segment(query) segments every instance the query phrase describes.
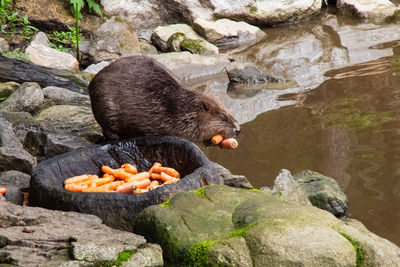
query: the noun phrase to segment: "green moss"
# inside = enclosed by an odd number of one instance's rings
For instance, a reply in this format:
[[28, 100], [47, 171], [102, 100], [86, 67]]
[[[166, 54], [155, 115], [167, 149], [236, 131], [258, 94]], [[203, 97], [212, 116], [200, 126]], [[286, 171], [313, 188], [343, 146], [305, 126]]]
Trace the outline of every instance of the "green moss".
[[186, 38], [186, 36], [185, 34], [180, 32], [175, 32], [177, 33], [172, 34], [167, 41], [167, 46], [170, 51], [180, 51], [180, 45], [182, 41]]
[[200, 242], [190, 248], [185, 257], [184, 264], [184, 266], [207, 266], [207, 252], [208, 248], [214, 245], [215, 241], [210, 240], [212, 241], [206, 241]]
[[249, 10], [250, 14], [254, 14], [257, 13], [257, 7], [253, 6], [249, 7]]
[[347, 239], [353, 246], [355, 250], [356, 254], [356, 267], [362, 266], [363, 262], [363, 255], [362, 250], [359, 243], [351, 239], [347, 234], [341, 233], [340, 233], [343, 237]]
[[198, 195], [199, 197], [204, 198], [205, 198], [205, 187], [207, 186], [203, 186], [203, 187], [197, 190], [191, 190], [188, 192], [192, 192]]
[[169, 208], [170, 206], [170, 200], [168, 200], [160, 204], [160, 208], [161, 207]]
[[264, 193], [264, 192], [258, 189], [249, 189], [249, 191], [253, 192]]
[[126, 250], [128, 251], [123, 251], [119, 253], [117, 260], [113, 263], [114, 266], [118, 266], [122, 265], [123, 260], [124, 261], [127, 261], [131, 256], [131, 255], [135, 253], [135, 251], [133, 250]]
[[204, 43], [202, 40], [184, 39], [180, 44], [181, 48], [184, 50], [186, 50], [194, 54], [202, 54], [206, 52], [206, 48], [204, 47]]
[[245, 227], [239, 229], [235, 231], [230, 233], [228, 237], [230, 238], [235, 237], [244, 237], [246, 234], [247, 230], [248, 230], [256, 224], [257, 223], [251, 223]]

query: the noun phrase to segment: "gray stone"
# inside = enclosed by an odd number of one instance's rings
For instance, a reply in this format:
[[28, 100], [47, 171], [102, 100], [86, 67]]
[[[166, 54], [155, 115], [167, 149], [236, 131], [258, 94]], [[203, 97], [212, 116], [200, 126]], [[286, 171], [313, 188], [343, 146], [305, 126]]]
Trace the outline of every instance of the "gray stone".
[[97, 74], [97, 73], [105, 67], [109, 65], [110, 63], [106, 61], [102, 61], [96, 64], [92, 64], [87, 67], [84, 71], [85, 72], [89, 73], [93, 75]]
[[122, 262], [122, 267], [126, 267], [147, 266], [164, 266], [163, 262], [162, 251], [161, 247], [157, 244], [146, 244], [146, 245], [139, 247], [139, 249], [126, 261]]
[[93, 62], [96, 63], [103, 61], [112, 61], [122, 57], [140, 54], [140, 47], [135, 28], [131, 22], [125, 19], [118, 17], [112, 17], [100, 26], [100, 28], [96, 30], [91, 39], [90, 44], [89, 53]]
[[277, 79], [270, 76], [264, 71], [258, 68], [254, 65], [250, 63], [231, 62], [226, 68], [227, 74], [231, 82], [240, 83], [259, 83], [276, 82], [281, 81]]
[[140, 47], [142, 55], [157, 55], [158, 53], [157, 49], [147, 41], [142, 39], [140, 41], [139, 39], [140, 45]]
[[251, 24], [268, 25], [285, 22], [296, 22], [310, 17], [311, 16], [319, 13], [322, 5], [322, 0], [295, 0], [291, 1], [273, 0], [260, 0], [256, 1], [250, 0], [235, 1], [225, 0], [212, 0], [211, 3], [214, 16], [221, 18], [226, 18], [238, 21], [245, 21]]
[[357, 224], [341, 221], [328, 212], [311, 206], [304, 206], [288, 203], [267, 193], [235, 188], [219, 185], [210, 185], [199, 190], [177, 194], [166, 203], [149, 207], [139, 214], [134, 223], [134, 231], [161, 245], [164, 254], [165, 266], [189, 266], [194, 263], [203, 266], [357, 266], [400, 266], [400, 248], [388, 241], [373, 234]]
[[0, 53], [6, 52], [9, 51], [9, 45], [7, 41], [8, 40], [3, 39], [5, 38], [0, 38]]
[[340, 217], [346, 215], [347, 209], [347, 205], [348, 201], [346, 196], [341, 190], [339, 186], [335, 180], [331, 178], [315, 172], [309, 170], [305, 170], [294, 175], [294, 179], [298, 182], [300, 186], [306, 194], [308, 198], [314, 206], [326, 210], [330, 212], [335, 216]]
[[0, 83], [0, 98], [5, 98], [11, 95], [14, 91], [18, 89], [20, 85], [18, 83], [14, 82], [6, 82], [4, 83]]
[[[180, 49], [189, 51], [196, 54], [203, 54], [207, 55], [218, 54], [218, 48], [207, 41], [195, 32], [189, 25], [183, 24], [173, 24], [175, 25], [161, 26], [157, 27], [153, 32], [151, 38], [153, 44], [160, 48], [164, 52], [168, 51], [179, 52]], [[177, 39], [180, 42], [176, 43]]]
[[188, 80], [207, 76], [217, 74], [224, 73], [226, 67], [229, 63], [229, 57], [225, 55], [203, 56], [186, 52], [175, 52], [171, 53], [165, 53], [157, 55], [151, 56], [158, 61], [170, 70], [179, 78], [182, 80]]
[[77, 106], [65, 105], [55, 105], [57, 106], [52, 106], [42, 111], [37, 115], [33, 119], [34, 122], [39, 123], [45, 130], [50, 128], [50, 132], [58, 134], [66, 134], [77, 135], [82, 137], [92, 142], [98, 141], [102, 139], [101, 128], [95, 120], [90, 107]]
[[79, 63], [75, 57], [67, 53], [59, 51], [53, 48], [49, 47], [49, 41], [46, 36], [43, 32], [39, 32], [33, 39], [30, 45], [26, 48], [26, 52], [29, 56], [29, 60], [33, 63], [42, 66], [59, 69], [64, 69], [74, 71], [79, 71]]
[[24, 188], [29, 188], [31, 176], [25, 173], [19, 171], [11, 170], [0, 173], [0, 186], [12, 186]]
[[15, 170], [23, 172], [28, 174], [32, 174], [31, 173], [33, 169], [37, 164], [37, 159], [24, 150], [16, 148], [6, 147], [0, 147], [0, 172], [11, 170]]
[[13, 125], [9, 122], [6, 120], [2, 118], [0, 118], [0, 146], [4, 146], [16, 148], [21, 149], [23, 148], [22, 144], [19, 141], [13, 129]]
[[0, 103], [0, 109], [3, 111], [10, 111], [19, 112], [23, 111], [28, 112], [32, 112], [44, 101], [44, 96], [41, 88], [39, 84], [35, 82], [25, 82], [8, 98], [4, 102]]
[[196, 19], [194, 22], [193, 27], [198, 33], [204, 37], [210, 42], [220, 47], [225, 47], [232, 48], [240, 46], [244, 48], [248, 46], [252, 45], [260, 41], [267, 35], [259, 28], [242, 21], [240, 22], [234, 21], [227, 19], [221, 19], [213, 21], [209, 20], [200, 19]]
[[249, 189], [253, 189], [254, 188], [244, 175], [234, 175], [227, 169], [217, 163], [214, 162], [214, 167], [219, 176], [223, 179], [225, 185], [232, 187]]
[[28, 122], [32, 119], [32, 115], [30, 113], [26, 112], [16, 112], [0, 111], [0, 118], [3, 118], [10, 122], [14, 125], [19, 125], [17, 124], [26, 123]]
[[13, 186], [7, 186], [7, 191], [5, 195], [5, 199], [10, 202], [17, 205], [23, 205], [24, 201], [24, 193], [22, 190], [22, 188]]
[[[0, 201], [0, 263], [10, 263], [20, 266], [112, 266], [117, 259], [120, 252], [130, 250], [135, 250], [139, 251], [147, 245], [145, 239], [132, 233], [116, 230], [104, 225], [98, 217], [91, 215], [81, 214], [73, 212], [64, 212], [47, 210], [43, 208], [20, 206], [4, 201]], [[160, 251], [154, 251], [155, 255], [148, 255], [148, 257], [160, 258]]]
[[337, 0], [337, 6], [340, 13], [352, 16], [356, 15], [360, 18], [371, 21], [377, 23], [381, 23], [394, 18], [398, 13], [398, 9], [391, 1], [385, 0]]
[[42, 89], [44, 94], [45, 99], [49, 100], [52, 105], [68, 105], [85, 106], [90, 107], [90, 100], [88, 95], [86, 95], [71, 91], [67, 89], [62, 88], [53, 86], [49, 86]]
[[[285, 200], [290, 202], [306, 206], [310, 206], [312, 205], [310, 201], [305, 193], [300, 186], [297, 181], [295, 181], [293, 177], [289, 171], [285, 169], [282, 169], [275, 180], [272, 190], [267, 190], [277, 197]], [[266, 191], [262, 187], [261, 190]]]

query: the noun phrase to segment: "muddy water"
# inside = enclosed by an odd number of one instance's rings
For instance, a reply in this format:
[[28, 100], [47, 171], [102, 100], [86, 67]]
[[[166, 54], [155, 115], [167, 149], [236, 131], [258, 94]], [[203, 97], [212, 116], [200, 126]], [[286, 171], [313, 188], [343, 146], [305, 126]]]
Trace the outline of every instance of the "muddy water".
[[[349, 215], [363, 222], [369, 230], [400, 245], [400, 26], [395, 24], [379, 26], [348, 21], [328, 14], [321, 20], [302, 25], [266, 30], [269, 40], [233, 55], [237, 60], [250, 61], [277, 77], [294, 81], [298, 85], [285, 90], [255, 89], [249, 86], [248, 91], [242, 88], [235, 94], [229, 93], [222, 99], [235, 114], [249, 114], [242, 118], [242, 133], [239, 139], [239, 148], [234, 151], [221, 151], [215, 148], [205, 148], [206, 154], [213, 160], [229, 168], [233, 173], [246, 175], [254, 186], [271, 186], [280, 169], [285, 168], [294, 173], [306, 169], [310, 169], [334, 178], [349, 198]], [[227, 84], [220, 81], [216, 87], [220, 90]]]

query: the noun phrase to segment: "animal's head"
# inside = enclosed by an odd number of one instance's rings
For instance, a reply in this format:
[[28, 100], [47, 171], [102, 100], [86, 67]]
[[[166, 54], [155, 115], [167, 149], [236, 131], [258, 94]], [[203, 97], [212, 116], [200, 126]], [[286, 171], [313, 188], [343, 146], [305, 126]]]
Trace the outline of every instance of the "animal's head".
[[231, 138], [235, 138], [239, 135], [240, 131], [240, 125], [228, 110], [218, 101], [212, 98], [202, 95], [199, 99], [196, 109], [197, 109], [197, 117], [199, 121], [199, 134], [198, 132], [199, 141], [203, 142], [205, 145], [209, 145], [210, 141], [213, 136], [218, 134], [222, 135], [224, 139]]

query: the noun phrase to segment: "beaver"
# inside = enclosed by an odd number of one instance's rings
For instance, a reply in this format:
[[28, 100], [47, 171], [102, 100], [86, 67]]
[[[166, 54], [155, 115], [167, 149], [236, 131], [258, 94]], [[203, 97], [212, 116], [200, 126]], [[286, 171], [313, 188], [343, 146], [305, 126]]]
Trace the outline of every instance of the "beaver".
[[144, 56], [130, 56], [115, 61], [100, 71], [91, 81], [88, 88], [94, 116], [102, 128], [105, 140], [120, 140], [139, 136], [160, 135], [167, 135], [180, 137], [198, 143], [210, 144], [210, 140], [214, 135], [219, 134], [225, 138], [236, 138], [240, 132], [239, 124], [225, 107], [216, 100], [202, 93], [188, 88], [172, 74], [169, 70], [152, 58]]

